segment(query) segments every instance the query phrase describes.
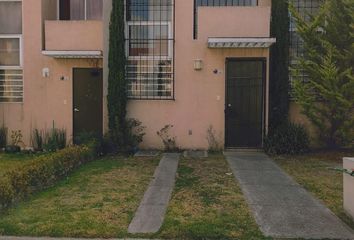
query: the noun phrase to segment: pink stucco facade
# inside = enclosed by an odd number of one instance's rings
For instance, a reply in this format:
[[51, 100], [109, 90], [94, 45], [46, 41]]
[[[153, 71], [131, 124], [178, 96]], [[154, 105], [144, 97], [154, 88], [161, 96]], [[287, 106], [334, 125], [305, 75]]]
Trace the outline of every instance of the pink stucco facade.
[[[207, 48], [208, 37], [270, 38], [270, 28], [271, 0], [259, 0], [259, 5], [254, 7], [200, 7], [198, 17], [198, 39], [193, 39], [193, 0], [177, 0], [175, 4], [175, 34], [175, 55], [174, 100], [131, 100], [128, 104], [128, 116], [139, 119], [146, 127], [144, 141], [140, 147], [145, 148], [163, 148], [162, 143], [156, 132], [169, 123], [174, 126], [169, 134], [175, 136], [178, 147], [192, 149], [208, 149], [207, 134], [208, 126], [213, 126], [218, 140], [223, 147], [225, 134], [225, 59], [230, 58], [262, 58], [266, 59], [265, 104], [265, 113], [264, 126], [266, 130], [268, 124], [269, 48], [250, 48], [216, 49]], [[24, 137], [24, 147], [31, 146], [31, 132], [34, 128], [43, 129], [51, 128], [54, 122], [56, 127], [65, 128], [70, 139], [73, 132], [73, 68], [88, 68], [103, 67], [103, 73], [103, 128], [107, 131], [107, 110], [106, 105], [108, 70], [108, 31], [111, 0], [104, 0], [104, 14], [102, 21], [57, 21], [56, 0], [23, 0], [23, 50], [24, 98], [23, 103], [0, 103], [0, 118], [10, 130], [22, 130]], [[103, 59], [95, 59], [83, 58], [78, 59], [64, 58], [56, 58], [45, 56], [41, 51], [103, 51]], [[198, 59], [202, 60], [203, 64], [202, 70], [194, 70], [194, 61]], [[49, 76], [43, 76], [43, 69], [49, 69]]]

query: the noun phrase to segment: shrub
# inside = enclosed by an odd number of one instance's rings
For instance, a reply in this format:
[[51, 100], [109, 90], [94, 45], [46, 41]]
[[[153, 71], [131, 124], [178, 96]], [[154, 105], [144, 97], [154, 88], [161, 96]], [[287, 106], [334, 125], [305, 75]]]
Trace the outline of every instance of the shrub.
[[34, 193], [54, 185], [59, 180], [67, 176], [74, 170], [85, 163], [93, 159], [96, 155], [93, 146], [76, 146], [67, 148], [54, 153], [40, 156], [35, 161], [30, 162], [15, 170], [6, 173], [0, 180], [0, 209], [3, 209], [15, 202], [25, 198]]
[[174, 126], [169, 124], [167, 125], [166, 125], [161, 129], [157, 132], [157, 134], [161, 139], [163, 143], [166, 152], [167, 151], [174, 151], [178, 150], [178, 148], [176, 142], [176, 137], [170, 135], [170, 131], [173, 127]]
[[139, 144], [143, 141], [145, 126], [142, 126], [142, 123], [136, 119], [132, 118], [125, 121], [125, 129], [124, 136], [118, 131], [112, 130], [105, 136], [101, 139], [101, 143], [102, 153], [115, 153], [119, 152], [126, 153], [133, 153], [137, 151]]
[[23, 138], [22, 131], [20, 130], [14, 130], [16, 131], [11, 131], [11, 142], [12, 146], [18, 146], [21, 142], [22, 144], [22, 136]]
[[275, 129], [270, 131], [268, 135], [265, 139], [264, 144], [265, 151], [270, 154], [288, 154], [292, 155], [297, 154], [301, 154], [307, 152], [309, 149], [309, 137], [307, 132], [303, 126], [301, 125], [288, 122], [281, 125]]
[[67, 139], [66, 130], [64, 129], [53, 128], [49, 131], [51, 132], [46, 133], [45, 139], [44, 150], [49, 151], [55, 151], [63, 149], [66, 147], [66, 137]]
[[0, 127], [0, 149], [3, 148], [5, 148], [7, 144], [7, 134], [8, 130], [7, 129], [4, 125]]
[[43, 150], [44, 140], [44, 132], [40, 130], [36, 129], [34, 129], [33, 132], [32, 138], [32, 142], [34, 149], [34, 150], [38, 151], [42, 151]]
[[216, 135], [216, 132], [213, 126], [211, 125], [210, 125], [207, 130], [207, 138], [206, 136], [208, 143], [208, 150], [210, 153], [214, 153], [222, 151], [222, 145], [219, 141]]

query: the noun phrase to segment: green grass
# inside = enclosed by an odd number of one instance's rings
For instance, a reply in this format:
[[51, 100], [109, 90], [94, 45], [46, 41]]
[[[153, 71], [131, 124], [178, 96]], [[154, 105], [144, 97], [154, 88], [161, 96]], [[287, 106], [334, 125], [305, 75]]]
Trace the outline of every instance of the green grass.
[[0, 153], [0, 177], [6, 173], [7, 172], [15, 169], [19, 167], [25, 163], [32, 161], [34, 161], [38, 155], [28, 154], [17, 153], [15, 154], [10, 154]]
[[0, 235], [11, 235], [67, 237], [100, 237], [104, 238], [113, 237], [122, 237], [127, 235], [127, 229], [129, 224], [152, 177], [154, 170], [158, 163], [158, 159], [150, 159], [115, 157], [108, 157], [103, 159], [94, 161], [85, 165], [65, 180], [61, 181], [58, 185], [41, 193], [11, 209], [0, 217]]
[[353, 156], [354, 152], [342, 152], [339, 151], [335, 152], [320, 152], [308, 154], [301, 156], [286, 156], [274, 157], [277, 163], [300, 184], [302, 185], [315, 196], [319, 199], [350, 227], [354, 229], [354, 221], [345, 214], [343, 207], [343, 180], [342, 173], [331, 170], [328, 168], [342, 167], [342, 158], [346, 156]]
[[255, 222], [246, 203], [239, 187], [235, 180], [227, 163], [222, 155], [213, 155], [206, 159], [191, 159], [183, 158], [180, 163], [176, 182], [176, 186], [167, 213], [163, 226], [158, 235], [152, 236], [157, 238], [188, 239], [265, 239]]

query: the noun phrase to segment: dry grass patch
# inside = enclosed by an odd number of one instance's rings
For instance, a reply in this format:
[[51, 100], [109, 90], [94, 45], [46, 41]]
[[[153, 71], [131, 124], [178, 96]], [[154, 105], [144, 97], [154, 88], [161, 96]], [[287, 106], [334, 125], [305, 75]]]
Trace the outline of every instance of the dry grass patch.
[[264, 239], [250, 212], [239, 187], [236, 182], [227, 163], [222, 155], [213, 155], [206, 159], [197, 159], [185, 158], [181, 159], [175, 188], [172, 199], [170, 203], [165, 221], [160, 232], [156, 237], [166, 238], [189, 239]]
[[342, 167], [342, 161], [343, 157], [354, 155], [354, 151], [340, 151], [332, 152], [319, 152], [308, 154], [301, 156], [285, 156], [273, 157], [280, 166], [300, 184], [304, 186], [307, 190], [311, 192], [319, 199], [339, 217], [346, 223], [354, 229], [354, 221], [347, 216], [344, 212], [343, 205], [343, 182], [342, 173], [331, 170], [328, 168]]
[[68, 178], [60, 183], [55, 187], [37, 195], [27, 202], [21, 204], [17, 207], [11, 209], [5, 214], [0, 217], [0, 234], [9, 235], [43, 236], [64, 237], [123, 237], [127, 235], [127, 228], [153, 175], [159, 159], [143, 158], [108, 157], [103, 159], [92, 162], [82, 167]]

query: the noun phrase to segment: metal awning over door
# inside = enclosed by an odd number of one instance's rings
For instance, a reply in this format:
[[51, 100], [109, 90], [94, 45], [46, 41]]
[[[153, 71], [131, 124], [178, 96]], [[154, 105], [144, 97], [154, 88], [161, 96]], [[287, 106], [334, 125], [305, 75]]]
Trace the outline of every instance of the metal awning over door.
[[275, 38], [208, 38], [208, 48], [268, 48], [277, 41]]

